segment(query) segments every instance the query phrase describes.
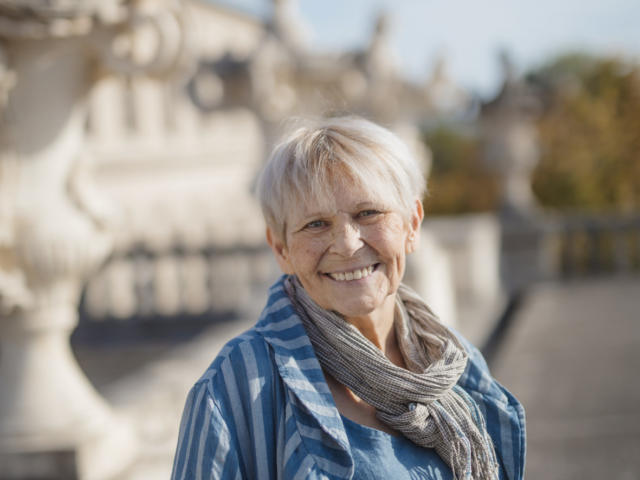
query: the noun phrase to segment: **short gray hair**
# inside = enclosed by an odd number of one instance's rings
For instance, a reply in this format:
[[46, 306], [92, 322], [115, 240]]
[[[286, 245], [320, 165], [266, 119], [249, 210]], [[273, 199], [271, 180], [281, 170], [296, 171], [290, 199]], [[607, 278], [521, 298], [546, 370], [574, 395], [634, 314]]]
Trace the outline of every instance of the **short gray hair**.
[[333, 183], [343, 181], [357, 184], [408, 219], [413, 211], [416, 199], [422, 200], [426, 190], [424, 174], [405, 143], [389, 130], [372, 122], [359, 117], [349, 116], [299, 121], [297, 127], [290, 130], [275, 147], [257, 181], [257, 193], [267, 225], [286, 243], [286, 226], [287, 216], [295, 207], [310, 201], [323, 205], [331, 202]]

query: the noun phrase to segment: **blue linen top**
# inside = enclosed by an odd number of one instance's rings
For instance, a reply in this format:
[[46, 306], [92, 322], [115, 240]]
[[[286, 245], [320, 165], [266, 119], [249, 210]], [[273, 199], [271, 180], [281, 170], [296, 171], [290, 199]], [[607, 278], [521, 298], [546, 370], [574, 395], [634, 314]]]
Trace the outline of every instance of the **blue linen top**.
[[[225, 479], [353, 479], [358, 452], [350, 445], [344, 422], [336, 406], [305, 329], [284, 289], [284, 275], [270, 289], [267, 304], [255, 326], [226, 344], [189, 393], [183, 413], [171, 479], [176, 480]], [[467, 366], [458, 383], [476, 402], [484, 418], [498, 458], [501, 479], [518, 480], [523, 478], [525, 451], [524, 410], [517, 400], [492, 378], [480, 353], [464, 339], [460, 339], [469, 355]]]
[[354, 480], [388, 479], [399, 480], [452, 480], [452, 472], [450, 468], [438, 455], [433, 449], [424, 448], [417, 445], [402, 435], [394, 436], [382, 431], [361, 425], [343, 416], [342, 417], [354, 460]]

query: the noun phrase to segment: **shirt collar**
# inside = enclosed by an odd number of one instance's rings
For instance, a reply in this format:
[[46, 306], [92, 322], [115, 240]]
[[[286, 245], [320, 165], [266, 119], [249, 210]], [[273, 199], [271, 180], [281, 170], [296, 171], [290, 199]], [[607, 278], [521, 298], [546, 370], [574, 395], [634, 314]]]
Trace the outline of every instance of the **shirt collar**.
[[284, 275], [270, 288], [267, 303], [256, 326], [257, 330], [273, 350], [275, 362], [280, 376], [289, 389], [315, 420], [319, 428], [332, 438], [341, 449], [349, 451], [346, 432], [339, 413], [305, 329], [284, 288], [284, 282], [288, 276]]

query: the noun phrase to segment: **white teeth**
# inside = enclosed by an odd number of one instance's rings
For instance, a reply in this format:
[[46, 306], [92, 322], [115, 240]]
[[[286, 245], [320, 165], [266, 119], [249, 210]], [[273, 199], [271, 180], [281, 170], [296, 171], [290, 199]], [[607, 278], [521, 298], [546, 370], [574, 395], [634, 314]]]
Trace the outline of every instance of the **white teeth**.
[[345, 281], [356, 280], [361, 279], [367, 277], [373, 273], [374, 267], [373, 265], [367, 267], [349, 272], [342, 272], [328, 274], [335, 280], [340, 281]]

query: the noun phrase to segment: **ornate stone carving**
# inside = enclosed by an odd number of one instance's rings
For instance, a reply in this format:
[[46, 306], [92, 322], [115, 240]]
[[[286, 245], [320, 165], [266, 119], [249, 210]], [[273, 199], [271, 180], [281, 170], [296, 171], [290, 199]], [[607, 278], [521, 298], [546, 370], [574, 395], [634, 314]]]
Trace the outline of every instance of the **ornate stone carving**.
[[101, 60], [106, 67], [119, 73], [128, 75], [143, 73], [147, 75], [162, 76], [174, 72], [181, 62], [185, 61], [187, 38], [186, 20], [178, 1], [167, 1], [160, 3], [144, 3], [134, 9], [130, 9], [123, 21], [113, 28], [98, 33], [92, 40], [101, 53]]
[[[144, 70], [163, 74], [174, 68], [184, 45], [183, 27], [176, 10], [162, 10], [162, 3], [148, 8], [144, 5], [101, 0], [0, 1], [0, 38], [4, 40], [0, 58], [0, 94], [5, 94], [6, 100], [0, 120], [0, 386], [0, 472], [6, 466], [28, 478], [34, 474], [21, 454], [28, 451], [44, 455], [58, 451], [72, 452], [79, 479], [98, 479], [114, 477], [135, 454], [135, 439], [125, 423], [119, 420], [82, 374], [70, 351], [69, 336], [77, 322], [77, 306], [83, 282], [102, 262], [112, 248], [109, 205], [92, 188], [82, 144], [85, 120], [85, 101], [96, 77], [92, 67], [96, 52], [107, 53], [123, 34], [135, 40], [125, 60], [106, 54], [108, 65], [131, 72]], [[12, 73], [17, 80], [7, 96]]]
[[90, 32], [97, 23], [114, 23], [122, 20], [125, 15], [121, 0], [1, 0], [0, 5], [0, 36], [14, 38], [25, 38], [38, 39], [84, 35]]

